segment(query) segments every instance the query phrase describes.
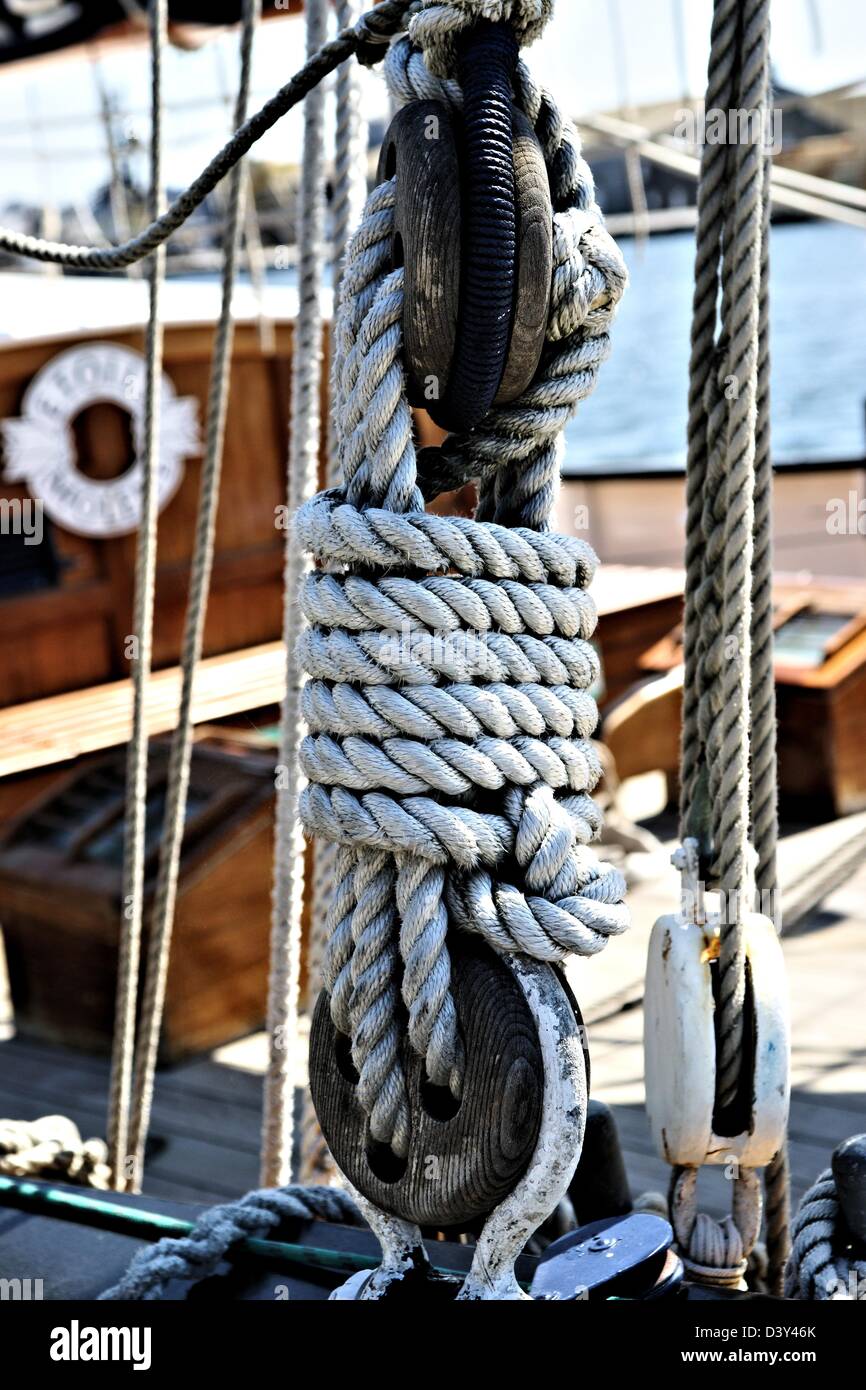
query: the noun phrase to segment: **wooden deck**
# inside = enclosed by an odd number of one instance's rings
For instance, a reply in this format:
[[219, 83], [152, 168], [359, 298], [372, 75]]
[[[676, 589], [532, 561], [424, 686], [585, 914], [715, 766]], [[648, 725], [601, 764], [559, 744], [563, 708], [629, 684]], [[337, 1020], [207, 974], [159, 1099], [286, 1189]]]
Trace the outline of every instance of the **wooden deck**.
[[[793, 1003], [793, 1090], [790, 1133], [794, 1194], [797, 1198], [827, 1162], [836, 1142], [866, 1128], [866, 1028], [863, 1011], [863, 959], [866, 924], [866, 863], [846, 883], [826, 898], [820, 910], [804, 916], [784, 939]], [[144, 1192], [157, 1196], [209, 1202], [234, 1197], [256, 1185], [265, 1040], [261, 1033], [218, 1049], [212, 1056], [159, 1073]], [[660, 861], [630, 893], [634, 924], [632, 932], [595, 960], [578, 962], [572, 976], [587, 1019], [592, 1059], [592, 1093], [614, 1106], [634, 1193], [666, 1187], [667, 1168], [653, 1152], [643, 1111], [641, 983], [646, 940], [656, 914], [674, 904], [675, 879]], [[19, 1036], [0, 1043], [0, 1117], [29, 1118], [56, 1112], [68, 1114], [88, 1136], [104, 1133], [108, 1067], [106, 1059], [63, 1050]], [[720, 1169], [703, 1178], [706, 1208], [722, 1214], [729, 1198]], [[799, 841], [792, 839], [783, 846], [783, 862], [801, 858]], [[298, 1083], [303, 1084], [303, 1048], [298, 1050]]]

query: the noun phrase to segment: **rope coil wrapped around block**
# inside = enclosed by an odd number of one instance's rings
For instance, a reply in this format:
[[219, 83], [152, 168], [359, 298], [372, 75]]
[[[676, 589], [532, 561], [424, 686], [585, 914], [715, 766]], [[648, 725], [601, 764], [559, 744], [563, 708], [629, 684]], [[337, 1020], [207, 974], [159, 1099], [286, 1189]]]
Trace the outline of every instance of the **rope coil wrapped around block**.
[[[516, 99], [540, 136], [553, 192], [555, 264], [546, 350], [533, 383], [515, 402], [491, 410], [471, 434], [450, 437], [445, 447], [458, 473], [481, 480], [477, 519], [425, 514], [402, 364], [403, 271], [390, 265], [397, 181], [389, 178], [373, 191], [348, 251], [335, 334], [332, 388], [342, 482], [302, 507], [296, 518], [296, 538], [320, 566], [305, 580], [300, 601], [308, 623], [297, 652], [305, 672], [301, 816], [307, 831], [339, 845], [324, 971], [334, 1024], [350, 1037], [360, 1102], [369, 1115], [371, 1136], [405, 1155], [410, 1130], [399, 1048], [404, 1028], [432, 1083], [459, 1096], [465, 1059], [450, 987], [449, 926], [480, 933], [496, 949], [558, 962], [570, 953], [593, 954], [627, 926], [622, 877], [588, 848], [602, 821], [590, 795], [602, 771], [590, 738], [598, 715], [589, 691], [599, 672], [591, 638], [597, 616], [587, 590], [597, 562], [588, 544], [547, 530], [558, 480], [562, 430], [578, 401], [589, 393], [608, 347], [606, 330], [627, 278], [621, 257], [604, 230], [576, 135], [518, 64]], [[430, 75], [428, 37], [448, 32], [459, 8], [488, 19], [487, 6], [429, 6], [412, 20], [426, 53], [400, 37], [385, 60], [389, 85], [397, 101], [414, 100], [419, 88], [453, 104], [460, 100], [457, 84]], [[547, 5], [513, 5], [515, 12], [546, 11]]]

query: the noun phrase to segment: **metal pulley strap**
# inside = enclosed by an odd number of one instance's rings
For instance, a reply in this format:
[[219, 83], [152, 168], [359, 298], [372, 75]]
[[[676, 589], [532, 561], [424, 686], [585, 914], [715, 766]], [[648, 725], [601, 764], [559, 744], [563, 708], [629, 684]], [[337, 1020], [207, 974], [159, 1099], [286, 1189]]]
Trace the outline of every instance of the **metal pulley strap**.
[[464, 100], [464, 221], [461, 296], [452, 368], [438, 418], [444, 428], [466, 430], [478, 423], [492, 406], [505, 371], [516, 286], [517, 227], [512, 128], [512, 85], [518, 50], [511, 24], [480, 21], [457, 44], [459, 80]]

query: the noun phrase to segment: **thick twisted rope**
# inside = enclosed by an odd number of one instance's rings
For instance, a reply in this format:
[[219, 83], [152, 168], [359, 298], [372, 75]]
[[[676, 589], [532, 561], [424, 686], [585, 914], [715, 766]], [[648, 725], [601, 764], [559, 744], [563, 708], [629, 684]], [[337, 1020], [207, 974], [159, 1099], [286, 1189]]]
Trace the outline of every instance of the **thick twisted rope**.
[[[755, 442], [757, 415], [758, 360], [764, 159], [760, 138], [739, 141], [734, 148], [734, 206], [726, 254], [732, 266], [724, 281], [728, 303], [723, 303], [723, 333], [727, 338], [723, 380], [733, 381], [737, 389], [726, 398], [723, 619], [726, 642], [734, 645], [722, 671], [721, 752], [718, 798], [713, 799], [715, 842], [717, 846], [719, 882], [729, 897], [736, 892], [737, 911], [725, 913], [730, 925], [722, 928], [719, 968], [719, 1040], [717, 1068], [720, 1105], [730, 1104], [736, 1095], [743, 1047], [745, 984], [745, 949], [742, 919], [749, 881], [748, 851], [750, 796], [749, 762], [752, 572], [754, 517]], [[769, 0], [751, 0], [743, 6], [739, 107], [764, 114], [767, 104], [769, 69]]]
[[[181, 655], [182, 681], [178, 717], [170, 751], [164, 820], [137, 1043], [130, 1140], [132, 1170], [128, 1175], [130, 1190], [139, 1191], [150, 1114], [164, 1004], [192, 755], [192, 698], [195, 675], [201, 655], [212, 566], [229, 387], [233, 332], [232, 305], [244, 204], [244, 164], [238, 163], [231, 173], [225, 233], [220, 314], [216, 330], [208, 394], [207, 427]], [[252, 52], [261, 0], [245, 0], [240, 47], [240, 73], [234, 123], [239, 127], [245, 119], [249, 96]]]
[[[131, 1175], [129, 1160], [129, 1115], [132, 1086], [139, 971], [143, 917], [148, 753], [145, 699], [151, 668], [155, 593], [158, 499], [157, 474], [159, 462], [163, 328], [160, 309], [165, 267], [165, 248], [156, 249], [149, 267], [149, 313], [146, 337], [146, 368], [142, 447], [141, 514], [136, 549], [133, 613], [133, 635], [137, 648], [132, 663], [133, 701], [132, 733], [127, 750], [121, 916], [118, 945], [118, 968], [108, 1107], [108, 1142], [113, 1186], [121, 1191]], [[167, 0], [153, 0], [150, 15], [151, 96], [150, 197], [152, 218], [160, 215], [164, 198], [162, 166], [162, 63], [167, 34]]]
[[[755, 883], [761, 906], [776, 892], [776, 773], [772, 606], [772, 487], [769, 412], [769, 162], [762, 148], [763, 116], [769, 100], [769, 7], [763, 0], [718, 0], [714, 12], [705, 109], [758, 113], [761, 137], [731, 144], [704, 144], [699, 185], [689, 402], [681, 806], [682, 835], [712, 836], [716, 859], [714, 871], [727, 899], [721, 942], [717, 1098], [722, 1108], [736, 1097], [742, 1056], [745, 971], [742, 913], [750, 908], [749, 823], [757, 856]], [[765, 1171], [769, 1287], [780, 1292], [788, 1241], [788, 1160], [783, 1149]]]
[[[297, 1029], [301, 920], [304, 887], [304, 839], [297, 813], [300, 784], [298, 756], [302, 735], [299, 704], [300, 696], [295, 654], [301, 623], [297, 600], [307, 560], [287, 530], [284, 573], [284, 639], [286, 658], [286, 692], [282, 708], [279, 764], [282, 775], [277, 790], [276, 827], [267, 1027], [269, 1039], [269, 1062], [265, 1080], [261, 1170], [262, 1185], [275, 1186], [287, 1181], [291, 1174], [294, 1106], [294, 1051]], [[287, 482], [289, 506], [293, 511], [315, 492], [318, 482], [321, 424], [320, 404], [323, 324], [321, 294], [324, 265], [325, 202], [324, 91], [320, 85], [307, 96], [304, 105], [304, 135], [298, 221], [299, 269], [299, 305], [293, 340], [290, 441]], [[327, 32], [327, 0], [309, 0], [305, 8], [307, 51], [310, 56], [321, 47]]]
[[161, 1298], [172, 1281], [200, 1281], [212, 1275], [240, 1240], [273, 1238], [279, 1227], [286, 1222], [321, 1220], [353, 1225], [364, 1224], [354, 1203], [347, 1193], [334, 1188], [289, 1186], [284, 1188], [254, 1191], [234, 1203], [213, 1207], [202, 1216], [188, 1236], [164, 1238], [138, 1252], [121, 1280], [99, 1296], [101, 1301], [153, 1301]]
[[[622, 878], [585, 848], [601, 821], [589, 795], [601, 771], [588, 739], [598, 717], [587, 691], [598, 671], [589, 639], [596, 617], [585, 590], [595, 567], [594, 555], [582, 542], [546, 532], [554, 495], [561, 431], [578, 399], [589, 391], [606, 345], [599, 346], [625, 281], [625, 270], [602, 225], [575, 137], [521, 67], [517, 94], [541, 136], [556, 201], [556, 263], [547, 351], [536, 381], [508, 411], [491, 411], [477, 431], [451, 446], [466, 468], [491, 476], [484, 493], [496, 521], [426, 515], [418, 487], [412, 427], [402, 373], [403, 274], [389, 267], [396, 185], [391, 179], [373, 192], [348, 254], [335, 339], [333, 394], [343, 486], [318, 496], [298, 514], [297, 540], [343, 573], [310, 573], [301, 596], [308, 627], [298, 647], [307, 675], [302, 707], [309, 731], [300, 753], [309, 784], [300, 798], [305, 827], [341, 846], [325, 971], [335, 1025], [350, 1036], [360, 1098], [374, 1138], [405, 1154], [410, 1134], [401, 1051], [400, 1000], [411, 1045], [424, 1058], [429, 1079], [459, 1095], [464, 1057], [450, 987], [449, 924], [480, 933], [497, 948], [560, 961], [569, 951], [593, 952], [626, 926]], [[385, 68], [396, 99], [435, 92], [459, 101], [452, 82], [437, 83], [406, 38], [393, 44]], [[492, 478], [499, 461], [515, 464], [510, 488]]]
[[818, 1178], [802, 1199], [791, 1227], [792, 1247], [785, 1275], [785, 1295], [789, 1298], [824, 1301], [866, 1301], [866, 1261], [841, 1254], [838, 1248], [845, 1229], [832, 1169], [827, 1168]]

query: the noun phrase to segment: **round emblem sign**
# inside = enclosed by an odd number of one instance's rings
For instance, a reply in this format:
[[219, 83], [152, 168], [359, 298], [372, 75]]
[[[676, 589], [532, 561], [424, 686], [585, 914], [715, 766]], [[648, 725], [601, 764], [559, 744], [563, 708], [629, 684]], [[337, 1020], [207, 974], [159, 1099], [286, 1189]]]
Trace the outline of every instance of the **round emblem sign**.
[[[43, 503], [45, 513], [66, 530], [88, 537], [118, 536], [135, 531], [141, 522], [142, 451], [146, 369], [144, 356], [130, 349], [110, 343], [94, 343], [62, 351], [35, 374], [24, 394], [21, 417], [2, 421], [7, 481], [25, 481], [32, 495]], [[112, 402], [130, 414], [135, 458], [132, 465], [116, 479], [99, 480], [88, 477], [78, 468], [72, 423], [84, 408], [99, 402]], [[201, 452], [195, 398], [178, 398], [170, 379], [163, 374], [160, 409], [160, 429], [156, 486], [160, 511], [174, 495], [182, 479], [184, 458]]]

